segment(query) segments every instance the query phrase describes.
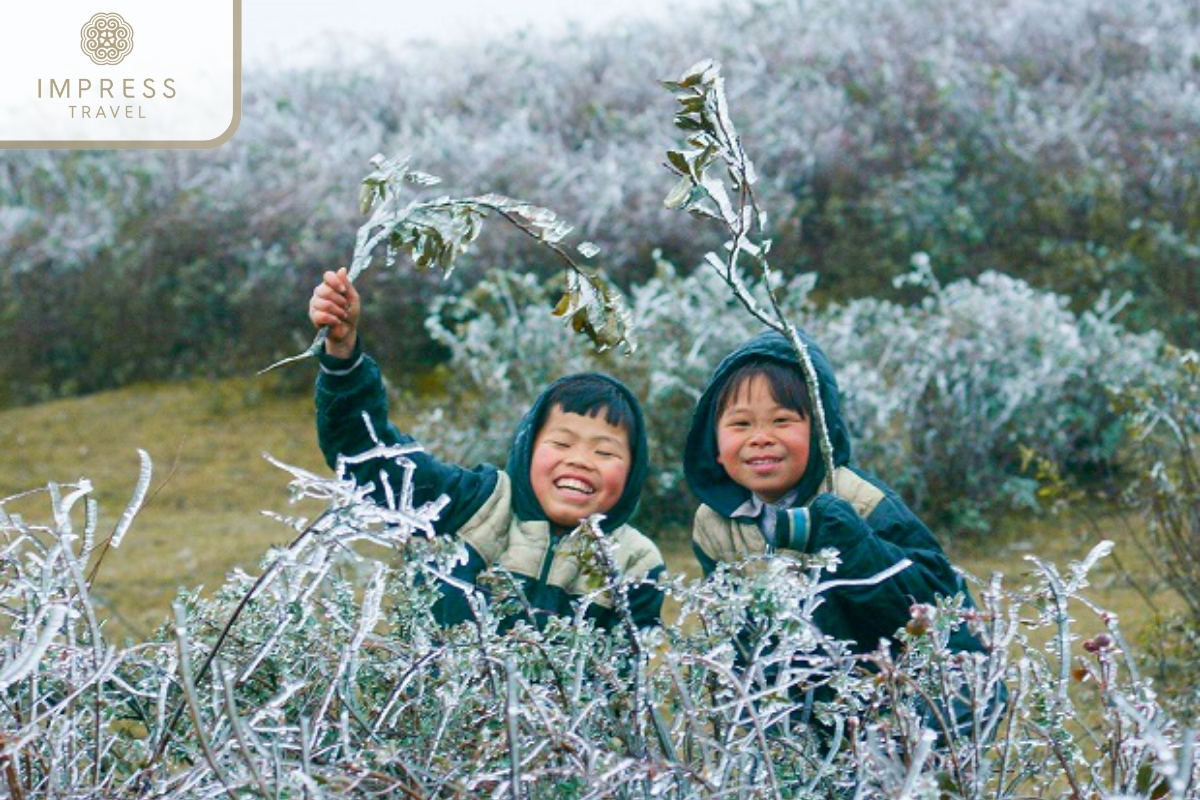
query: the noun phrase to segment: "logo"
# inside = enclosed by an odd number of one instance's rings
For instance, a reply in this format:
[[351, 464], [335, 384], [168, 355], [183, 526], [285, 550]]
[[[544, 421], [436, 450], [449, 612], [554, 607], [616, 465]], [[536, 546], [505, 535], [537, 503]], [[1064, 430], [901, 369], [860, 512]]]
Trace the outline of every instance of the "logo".
[[111, 65], [120, 63], [133, 49], [133, 28], [117, 13], [97, 13], [80, 29], [81, 49], [96, 65]]

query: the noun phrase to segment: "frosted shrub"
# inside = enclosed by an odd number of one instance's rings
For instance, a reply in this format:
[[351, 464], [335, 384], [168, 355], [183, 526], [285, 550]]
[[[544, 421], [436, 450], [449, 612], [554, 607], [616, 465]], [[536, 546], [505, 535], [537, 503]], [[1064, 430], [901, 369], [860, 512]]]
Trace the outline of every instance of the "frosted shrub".
[[[279, 518], [298, 533], [292, 543], [267, 555], [257, 576], [236, 573], [208, 599], [186, 591], [157, 639], [120, 647], [106, 640], [106, 622], [89, 595], [84, 563], [117, 541], [96, 537], [100, 516], [86, 483], [0, 500], [0, 610], [0, 777], [8, 797], [24, 800], [55, 797], [367, 796], [585, 798], [858, 798], [1200, 797], [1193, 736], [1161, 709], [1150, 684], [1139, 676], [1115, 616], [1095, 608], [1086, 596], [1087, 576], [1107, 544], [1064, 571], [1032, 558], [1027, 586], [1012, 587], [998, 575], [979, 589], [980, 608], [965, 612], [953, 597], [937, 607], [916, 606], [896, 648], [856, 657], [812, 626], [811, 611], [837, 579], [837, 554], [752, 561], [721, 569], [705, 584], [672, 577], [664, 587], [680, 607], [678, 620], [656, 630], [635, 630], [629, 617], [612, 633], [593, 630], [582, 609], [541, 629], [519, 624], [502, 634], [498, 625], [522, 600], [503, 571], [490, 576], [491, 602], [471, 590], [475, 620], [443, 630], [430, 614], [435, 582], [459, 555], [454, 541], [430, 538], [441, 502], [413, 508], [405, 481], [379, 506], [351, 481], [289, 469], [293, 496], [321, 500], [327, 508], [313, 520]], [[602, 535], [585, 528], [586, 562], [621, 606], [623, 585]], [[988, 654], [953, 655], [944, 648], [951, 630], [966, 624], [988, 645]], [[48, 500], [47, 522], [29, 522], [11, 509]], [[372, 455], [404, 462], [410, 448], [380, 448]], [[1008, 685], [1008, 707], [995, 702], [1001, 681]], [[119, 525], [122, 535], [134, 518], [136, 502]]]
[[978, 521], [978, 511], [1015, 506], [1033, 509], [1036, 482], [1022, 471], [1022, 447], [1080, 473], [1116, 462], [1124, 424], [1111, 406], [1108, 393], [1161, 373], [1161, 338], [1156, 334], [1131, 334], [1113, 320], [1124, 303], [1113, 305], [1104, 300], [1079, 315], [1070, 310], [1066, 297], [1035, 289], [1021, 280], [993, 272], [940, 286], [924, 260], [917, 256], [918, 268], [908, 276], [925, 284], [930, 293], [922, 303], [908, 308], [866, 298], [822, 312], [825, 348], [835, 364], [846, 364], [840, 381], [862, 463], [888, 477], [927, 512], [949, 512], [961, 522]]

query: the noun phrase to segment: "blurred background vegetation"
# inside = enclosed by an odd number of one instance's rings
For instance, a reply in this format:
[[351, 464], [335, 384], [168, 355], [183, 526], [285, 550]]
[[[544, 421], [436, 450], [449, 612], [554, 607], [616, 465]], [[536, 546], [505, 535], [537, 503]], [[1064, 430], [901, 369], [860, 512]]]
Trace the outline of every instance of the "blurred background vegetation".
[[[358, 223], [358, 186], [373, 154], [410, 154], [416, 167], [443, 177], [446, 194], [504, 193], [551, 207], [604, 249], [604, 268], [624, 287], [653, 276], [655, 250], [687, 270], [718, 243], [717, 234], [664, 211], [662, 153], [671, 140], [671, 96], [656, 85], [703, 55], [723, 61], [744, 143], [760, 168], [762, 204], [773, 216], [774, 264], [787, 270], [820, 274], [815, 296], [822, 302], [865, 296], [911, 299], [890, 283], [917, 250], [928, 254], [944, 281], [997, 270], [1066, 295], [1081, 309], [1106, 292], [1135, 294], [1121, 321], [1134, 329], [1156, 328], [1179, 345], [1200, 345], [1200, 127], [1198, 13], [1194, 2], [890, 0], [791, 0], [729, 6], [622, 33], [541, 41], [535, 37], [421, 51], [408, 58], [381, 53], [332, 54], [326, 65], [246, 74], [241, 127], [231, 142], [212, 151], [27, 151], [0, 155], [0, 330], [9, 346], [0, 351], [1, 400], [9, 406], [158, 379], [243, 374], [291, 352], [308, 333], [303, 305], [317, 274], [347, 262]], [[371, 338], [402, 369], [426, 369], [445, 357], [421, 325], [437, 281], [408, 276], [373, 296], [381, 319]], [[518, 234], [495, 234], [478, 242], [475, 265], [539, 270], [548, 258]]]

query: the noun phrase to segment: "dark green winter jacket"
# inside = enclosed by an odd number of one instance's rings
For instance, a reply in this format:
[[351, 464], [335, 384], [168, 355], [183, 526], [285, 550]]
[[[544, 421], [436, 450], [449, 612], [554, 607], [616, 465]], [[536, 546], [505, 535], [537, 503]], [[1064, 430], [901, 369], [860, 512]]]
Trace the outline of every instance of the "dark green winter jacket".
[[[832, 493], [825, 490], [826, 469], [817, 428], [813, 425], [809, 460], [791, 509], [764, 511], [775, 515], [774, 545], [768, 544], [757, 519], [734, 517], [751, 492], [733, 481], [717, 460], [716, 403], [727, 376], [748, 360], [764, 358], [800, 368], [798, 358], [786, 337], [770, 331], [755, 337], [721, 361], [696, 407], [685, 449], [685, 477], [701, 503], [693, 525], [693, 549], [707, 576], [722, 562], [738, 562], [749, 556], [778, 551], [812, 553], [834, 547], [840, 556], [836, 579], [869, 579], [907, 558], [913, 564], [887, 580], [868, 586], [847, 586], [828, 590], [813, 620], [826, 635], [848, 642], [855, 652], [872, 652], [882, 639], [892, 640], [897, 630], [907, 624], [913, 603], [935, 603], [938, 597], [961, 595], [972, 605], [970, 594], [928, 528], [883, 481], [851, 464], [851, 442], [841, 413], [837, 382], [828, 358], [806, 334], [800, 332], [816, 371], [835, 468]], [[951, 649], [981, 651], [983, 645], [962, 626], [950, 640]]]
[[[474, 586], [483, 571], [498, 565], [518, 578], [538, 626], [550, 615], [572, 615], [574, 602], [603, 585], [602, 577], [580, 565], [578, 535], [555, 529], [545, 516], [530, 483], [529, 469], [537, 425], [544, 416], [545, 397], [557, 383], [548, 385], [517, 426], [505, 470], [484, 464], [471, 469], [441, 462], [424, 451], [407, 456], [416, 464], [412, 481], [414, 507], [446, 495], [449, 499], [436, 524], [439, 533], [458, 536], [465, 544], [469, 559], [454, 569], [452, 577]], [[363, 418], [365, 413], [382, 445], [406, 445], [415, 442], [390, 422], [386, 392], [376, 362], [357, 348], [348, 360], [322, 353], [315, 394], [318, 440], [328, 465], [336, 469], [338, 457], [361, 454], [376, 445]], [[659, 624], [663, 597], [655, 582], [665, 569], [657, 545], [625, 523], [635, 510], [648, 469], [648, 443], [637, 399], [617, 380], [602, 375], [629, 398], [637, 429], [630, 432], [631, 467], [624, 491], [600, 526], [614, 541], [617, 566], [626, 579], [647, 579], [629, 588], [628, 599], [634, 622], [643, 627]], [[471, 618], [472, 612], [462, 591], [443, 582], [435, 613], [442, 624], [454, 624]], [[350, 467], [356, 482], [380, 486], [379, 470], [387, 470], [393, 489], [402, 486], [403, 472], [393, 460], [377, 459]], [[585, 613], [602, 627], [611, 628], [619, 620], [612, 599], [606, 591], [591, 601]]]

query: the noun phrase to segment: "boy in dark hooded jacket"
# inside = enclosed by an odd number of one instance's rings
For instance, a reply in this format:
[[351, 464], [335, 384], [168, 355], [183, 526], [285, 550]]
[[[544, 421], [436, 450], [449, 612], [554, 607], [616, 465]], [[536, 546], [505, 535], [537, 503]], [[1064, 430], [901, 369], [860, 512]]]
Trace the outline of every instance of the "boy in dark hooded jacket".
[[[721, 361], [696, 407], [685, 449], [685, 477], [702, 504], [694, 519], [693, 548], [706, 576], [719, 565], [770, 552], [815, 553], [830, 547], [839, 551], [838, 579], [870, 579], [908, 558], [911, 565], [877, 584], [835, 587], [824, 594], [812, 620], [826, 635], [847, 642], [855, 653], [871, 652], [910, 620], [913, 603], [932, 603], [961, 593], [970, 605], [970, 594], [930, 531], [884, 482], [850, 464], [851, 443], [841, 412], [837, 384], [828, 358], [803, 332], [799, 332], [814, 366], [835, 468], [831, 492], [826, 490], [826, 463], [813, 422], [812, 405], [798, 357], [786, 337], [772, 331], [753, 338]], [[981, 642], [960, 625], [948, 643], [953, 650], [983, 651]]]
[[[504, 471], [487, 464], [471, 469], [442, 463], [422, 451], [409, 456], [416, 464], [412, 479], [414, 506], [446, 494], [449, 499], [437, 523], [439, 533], [456, 535], [466, 546], [468, 561], [455, 567], [452, 577], [472, 586], [489, 567], [500, 566], [516, 577], [539, 627], [548, 615], [571, 615], [573, 602], [600, 587], [601, 578], [583, 568], [578, 558], [577, 525], [592, 514], [602, 514], [601, 529], [613, 540], [617, 568], [626, 579], [645, 579], [629, 588], [628, 601], [633, 620], [640, 628], [659, 624], [663, 595], [655, 583], [665, 567], [657, 545], [625, 523], [635, 510], [648, 468], [647, 440], [639, 402], [618, 380], [595, 372], [560, 378], [545, 389], [519, 423]], [[382, 444], [396, 445], [414, 442], [389, 422], [387, 400], [376, 362], [363, 353], [357, 331], [361, 303], [355, 289], [343, 271], [326, 273], [310, 299], [309, 314], [314, 325], [328, 329], [316, 387], [316, 416], [319, 442], [328, 464], [334, 468], [339, 455], [357, 455], [376, 445], [362, 416], [365, 412]], [[473, 612], [459, 588], [443, 582], [434, 612], [447, 625], [470, 619]], [[595, 596], [585, 613], [601, 627], [612, 628], [618, 619], [610, 595]], [[404, 479], [395, 463], [364, 462], [352, 468], [356, 481], [371, 481], [382, 467], [392, 473], [393, 486]]]

